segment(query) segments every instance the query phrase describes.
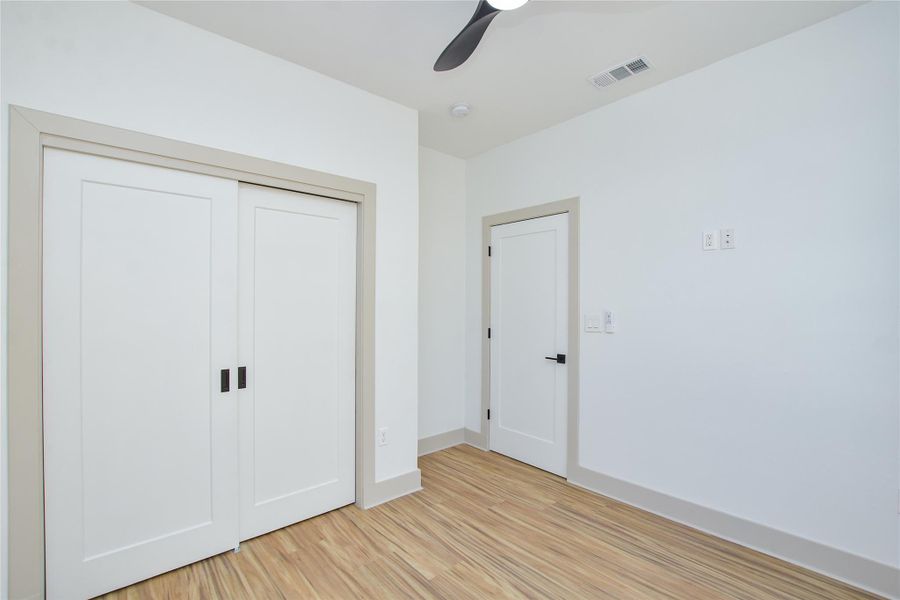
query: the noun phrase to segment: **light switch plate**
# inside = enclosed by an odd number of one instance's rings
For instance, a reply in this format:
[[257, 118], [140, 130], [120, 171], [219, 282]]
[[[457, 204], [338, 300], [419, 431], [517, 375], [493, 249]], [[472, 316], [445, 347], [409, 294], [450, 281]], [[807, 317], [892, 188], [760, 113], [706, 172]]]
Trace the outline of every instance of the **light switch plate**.
[[603, 331], [604, 316], [597, 314], [584, 314], [584, 331], [587, 332], [597, 333]]

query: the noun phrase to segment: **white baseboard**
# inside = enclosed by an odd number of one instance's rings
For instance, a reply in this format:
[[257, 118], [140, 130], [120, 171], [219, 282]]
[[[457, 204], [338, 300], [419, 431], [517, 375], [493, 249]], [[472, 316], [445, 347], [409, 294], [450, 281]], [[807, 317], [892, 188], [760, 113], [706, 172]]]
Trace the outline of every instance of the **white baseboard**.
[[481, 433], [468, 429], [462, 429], [453, 430], [418, 440], [418, 456], [422, 456], [455, 446], [464, 443], [482, 450], [487, 450], [484, 437]]
[[367, 498], [364, 508], [369, 509], [384, 503], [421, 490], [421, 473], [419, 469], [414, 470], [391, 478], [376, 482], [373, 490], [369, 498]]
[[461, 444], [465, 442], [465, 430], [460, 428], [418, 440], [418, 456], [422, 456]]
[[469, 445], [485, 451], [488, 451], [486, 440], [486, 436], [481, 432], [476, 432], [470, 429], [464, 429], [464, 441]]
[[706, 507], [578, 466], [568, 472], [568, 482], [591, 491], [623, 502], [716, 536], [776, 557], [889, 598], [900, 598], [900, 569], [792, 534]]

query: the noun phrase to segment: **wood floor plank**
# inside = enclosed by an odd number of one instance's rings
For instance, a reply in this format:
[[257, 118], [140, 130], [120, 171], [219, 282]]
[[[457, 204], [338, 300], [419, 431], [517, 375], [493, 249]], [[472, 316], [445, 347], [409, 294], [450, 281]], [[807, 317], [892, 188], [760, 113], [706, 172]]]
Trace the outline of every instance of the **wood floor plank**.
[[823, 576], [566, 483], [563, 479], [499, 455], [461, 445], [420, 458], [424, 491], [366, 511], [349, 506], [242, 543], [240, 553], [226, 553], [106, 595], [107, 600], [317, 599], [321, 600], [423, 598], [458, 600], [493, 598], [588, 598], [598, 600], [865, 600], [875, 596]]

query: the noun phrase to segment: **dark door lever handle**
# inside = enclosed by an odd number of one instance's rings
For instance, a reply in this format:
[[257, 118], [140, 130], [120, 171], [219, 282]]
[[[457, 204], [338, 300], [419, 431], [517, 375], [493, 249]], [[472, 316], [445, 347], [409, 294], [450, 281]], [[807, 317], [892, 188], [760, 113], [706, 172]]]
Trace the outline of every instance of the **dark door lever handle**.
[[565, 364], [566, 362], [566, 355], [564, 354], [558, 354], [554, 357], [548, 356], [544, 359], [551, 360], [552, 360], [560, 364]]

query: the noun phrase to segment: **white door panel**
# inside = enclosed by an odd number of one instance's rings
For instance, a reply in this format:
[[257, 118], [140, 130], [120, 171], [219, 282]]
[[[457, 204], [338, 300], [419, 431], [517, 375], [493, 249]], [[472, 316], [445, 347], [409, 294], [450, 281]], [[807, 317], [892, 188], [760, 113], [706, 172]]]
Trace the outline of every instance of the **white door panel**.
[[242, 183], [240, 190], [240, 364], [247, 367], [247, 387], [240, 392], [241, 539], [247, 539], [353, 502], [354, 498], [356, 254], [356, 204]]
[[490, 441], [491, 449], [560, 475], [566, 474], [567, 366], [546, 358], [567, 353], [568, 261], [568, 214], [562, 214], [492, 227], [491, 290], [491, 404]]
[[138, 164], [50, 149], [44, 156], [44, 399], [47, 592], [49, 598], [80, 598], [94, 596], [231, 548], [237, 540], [236, 397], [219, 391], [219, 370], [236, 365], [237, 231], [237, 182]]

